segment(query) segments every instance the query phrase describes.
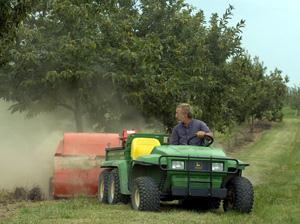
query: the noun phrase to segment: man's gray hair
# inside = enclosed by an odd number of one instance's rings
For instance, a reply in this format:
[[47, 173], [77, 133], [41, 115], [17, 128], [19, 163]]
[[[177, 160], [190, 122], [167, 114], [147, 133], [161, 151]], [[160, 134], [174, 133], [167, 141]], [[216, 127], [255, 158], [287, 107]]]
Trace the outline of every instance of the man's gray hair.
[[187, 103], [181, 103], [177, 105], [177, 108], [181, 108], [184, 113], [186, 113], [189, 118], [192, 118], [193, 111], [191, 105]]

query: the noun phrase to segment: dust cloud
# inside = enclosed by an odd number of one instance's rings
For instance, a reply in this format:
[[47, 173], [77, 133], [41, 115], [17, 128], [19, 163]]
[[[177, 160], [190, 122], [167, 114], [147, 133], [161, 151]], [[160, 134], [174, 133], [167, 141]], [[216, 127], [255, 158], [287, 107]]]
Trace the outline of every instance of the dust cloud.
[[[63, 132], [75, 132], [75, 126], [73, 117], [62, 112], [45, 113], [31, 119], [27, 119], [24, 114], [17, 113], [13, 114], [8, 111], [9, 103], [0, 101], [0, 189], [13, 190], [17, 187], [24, 187], [29, 189], [35, 186], [40, 186], [44, 194], [48, 194], [49, 180], [53, 173], [54, 165], [54, 155], [59, 142], [63, 137]], [[108, 128], [107, 132], [117, 132], [121, 134], [123, 128], [130, 129], [134, 129], [140, 132], [161, 132], [163, 128], [159, 122], [154, 120], [146, 120], [132, 108], [128, 108], [130, 116], [116, 123], [111, 123], [112, 127]], [[90, 129], [85, 132], [102, 132], [105, 130], [94, 130]]]
[[72, 121], [59, 118], [57, 114], [43, 114], [31, 119], [26, 119], [23, 114], [11, 114], [8, 110], [9, 104], [0, 100], [0, 189], [12, 190], [16, 187], [20, 187], [31, 188], [37, 185], [41, 187], [44, 193], [48, 192], [49, 179], [53, 172], [54, 160], [54, 154], [59, 141], [63, 136], [63, 132], [68, 131], [73, 131], [74, 127]]

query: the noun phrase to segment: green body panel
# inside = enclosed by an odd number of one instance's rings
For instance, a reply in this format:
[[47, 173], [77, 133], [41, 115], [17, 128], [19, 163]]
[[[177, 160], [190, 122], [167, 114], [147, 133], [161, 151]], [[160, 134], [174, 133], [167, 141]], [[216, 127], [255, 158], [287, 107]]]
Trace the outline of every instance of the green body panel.
[[232, 161], [228, 161], [228, 167], [236, 168], [240, 170], [244, 170], [246, 166], [249, 166], [249, 164], [247, 164], [239, 160], [238, 161], [239, 164], [237, 168], [236, 166], [236, 163]]
[[[125, 148], [117, 148], [112, 150], [108, 150], [106, 154], [106, 161], [103, 162], [102, 167], [111, 168], [118, 168], [121, 188], [121, 193], [126, 194], [130, 194], [129, 181], [140, 176], [151, 176], [159, 186], [159, 187], [162, 192], [170, 192], [171, 188], [175, 187], [180, 188], [186, 188], [188, 184], [188, 178], [190, 181], [189, 187], [195, 189], [206, 189], [210, 188], [210, 183], [198, 183], [201, 182], [205, 182], [212, 181], [212, 189], [217, 189], [222, 188], [224, 181], [233, 174], [217, 172], [210, 173], [206, 171], [204, 172], [188, 172], [187, 170], [179, 171], [172, 169], [172, 161], [177, 160], [184, 161], [185, 165], [191, 162], [204, 164], [216, 163], [214, 162], [223, 163], [224, 171], [242, 170], [249, 165], [240, 161], [227, 157], [222, 149], [208, 147], [185, 145], [168, 145], [167, 135], [161, 134], [134, 134], [129, 136], [124, 147]], [[153, 149], [151, 154], [138, 157], [134, 162], [131, 157], [131, 143], [134, 138], [155, 138], [159, 140], [162, 146], [157, 146]]]
[[[193, 181], [209, 181], [209, 176], [206, 174], [201, 174], [195, 173], [191, 175], [190, 180], [191, 182], [192, 180], [191, 187], [192, 188], [203, 189], [208, 188], [210, 187], [209, 183], [196, 183]], [[185, 173], [177, 174], [170, 174], [171, 178], [170, 181], [170, 185], [174, 187], [187, 187], [187, 185], [188, 179], [186, 174]], [[212, 188], [215, 189], [220, 188], [222, 184], [223, 178], [227, 175], [215, 174], [213, 176]]]
[[125, 150], [123, 149], [121, 150], [114, 150], [108, 151], [110, 152], [106, 154], [106, 161], [115, 160], [124, 160], [126, 159]]
[[[159, 163], [159, 159], [161, 155], [157, 154], [152, 154], [148, 155], [139, 157], [134, 161], [133, 160], [133, 164], [139, 163], [137, 164], [145, 163], [149, 163], [154, 165], [158, 165]], [[162, 162], [163, 165], [167, 164], [166, 159], [163, 159]]]

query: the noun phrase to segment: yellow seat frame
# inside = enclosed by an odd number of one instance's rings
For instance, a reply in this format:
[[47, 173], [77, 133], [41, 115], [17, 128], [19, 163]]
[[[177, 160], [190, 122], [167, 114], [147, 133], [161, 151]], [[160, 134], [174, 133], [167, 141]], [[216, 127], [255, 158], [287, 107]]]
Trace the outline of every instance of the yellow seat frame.
[[137, 159], [140, 156], [148, 155], [151, 154], [151, 153], [154, 148], [154, 147], [162, 145], [158, 142], [160, 141], [154, 138], [134, 138], [131, 145], [131, 156], [133, 160]]

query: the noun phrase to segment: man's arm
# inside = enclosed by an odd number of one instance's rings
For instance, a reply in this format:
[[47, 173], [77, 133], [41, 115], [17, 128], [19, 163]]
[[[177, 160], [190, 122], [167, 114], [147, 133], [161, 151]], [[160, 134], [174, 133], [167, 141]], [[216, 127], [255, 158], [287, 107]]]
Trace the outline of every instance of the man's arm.
[[202, 139], [202, 137], [203, 139], [205, 135], [207, 135], [213, 137], [213, 133], [212, 132], [198, 131], [196, 134], [198, 138]]
[[205, 123], [201, 121], [201, 123], [199, 125], [199, 131], [196, 132], [197, 137], [201, 139], [204, 138], [205, 135], [209, 135], [209, 136], [213, 137], [213, 134]]

